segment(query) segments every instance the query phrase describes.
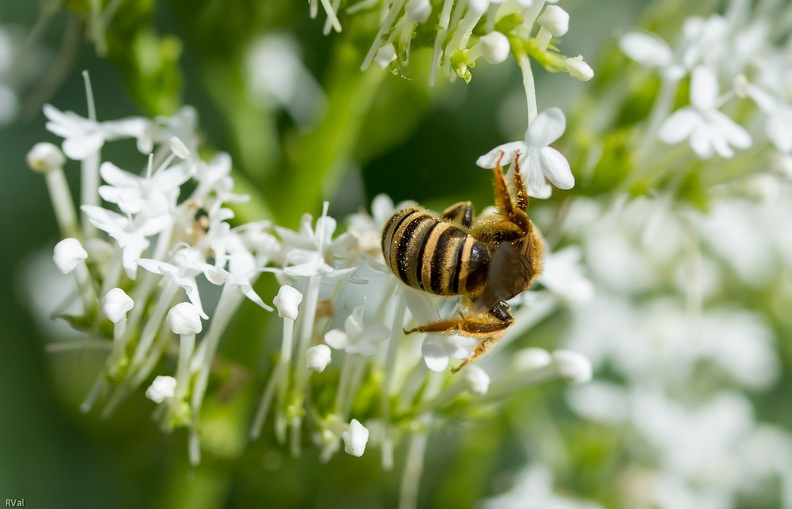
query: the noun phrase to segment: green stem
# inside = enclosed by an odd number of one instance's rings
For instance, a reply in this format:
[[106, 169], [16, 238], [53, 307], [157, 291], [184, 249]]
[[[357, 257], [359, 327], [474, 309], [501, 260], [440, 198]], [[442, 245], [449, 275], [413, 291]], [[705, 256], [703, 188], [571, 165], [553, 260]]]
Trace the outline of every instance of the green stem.
[[317, 210], [322, 201], [325, 189], [333, 189], [342, 174], [348, 167], [366, 118], [382, 81], [387, 74], [377, 68], [361, 72], [359, 67], [363, 55], [351, 42], [344, 40], [337, 43], [329, 66], [330, 74], [326, 80], [327, 108], [324, 116], [314, 130], [306, 134], [296, 143], [291, 155], [290, 167], [284, 177], [284, 183], [267, 189], [272, 209], [276, 214], [280, 223], [287, 225], [295, 223], [304, 212]]

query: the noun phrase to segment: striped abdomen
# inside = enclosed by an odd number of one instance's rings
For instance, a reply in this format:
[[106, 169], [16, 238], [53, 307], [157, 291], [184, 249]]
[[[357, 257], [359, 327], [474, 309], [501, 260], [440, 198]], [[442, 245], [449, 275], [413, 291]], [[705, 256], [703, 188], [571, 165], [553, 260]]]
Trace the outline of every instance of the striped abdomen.
[[480, 291], [485, 284], [490, 259], [489, 252], [486, 246], [450, 222], [442, 220], [437, 216], [417, 207], [406, 207], [393, 215], [384, 227], [382, 241], [383, 254], [387, 264], [396, 276], [411, 287], [439, 295], [449, 296], [456, 295], [473, 295]]

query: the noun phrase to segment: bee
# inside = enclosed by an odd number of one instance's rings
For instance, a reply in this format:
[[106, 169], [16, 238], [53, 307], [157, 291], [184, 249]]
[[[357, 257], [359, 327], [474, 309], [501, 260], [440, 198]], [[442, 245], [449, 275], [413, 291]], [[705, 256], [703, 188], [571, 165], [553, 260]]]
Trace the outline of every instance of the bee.
[[461, 307], [458, 315], [405, 330], [406, 334], [417, 332], [441, 334], [458, 334], [480, 340], [470, 357], [452, 371], [456, 372], [490, 350], [514, 322], [506, 301], [526, 290], [540, 274], [543, 251], [542, 236], [527, 215], [528, 198], [517, 161], [519, 153], [514, 158], [513, 189], [509, 189], [501, 167], [502, 152], [493, 171], [496, 213], [476, 220], [472, 202], [460, 202], [449, 207], [439, 215], [417, 206], [409, 206], [394, 213], [383, 228], [382, 247], [386, 264], [402, 282], [413, 288], [444, 297], [462, 296]]

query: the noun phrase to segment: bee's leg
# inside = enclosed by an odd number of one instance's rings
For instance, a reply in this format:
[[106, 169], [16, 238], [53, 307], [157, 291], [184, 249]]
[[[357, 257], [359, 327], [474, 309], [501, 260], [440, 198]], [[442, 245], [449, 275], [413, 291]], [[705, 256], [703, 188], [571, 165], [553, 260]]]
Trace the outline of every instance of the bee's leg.
[[495, 197], [495, 204], [501, 212], [509, 218], [511, 218], [514, 214], [512, 201], [502, 169], [501, 162], [504, 155], [502, 151], [493, 170]]
[[523, 211], [527, 211], [529, 201], [525, 186], [520, 169], [519, 162], [520, 153], [518, 151], [515, 155], [513, 177], [517, 208]]
[[441, 215], [442, 218], [448, 219], [467, 228], [471, 227], [475, 219], [474, 207], [470, 201], [464, 201], [455, 204], [445, 209]]
[[444, 319], [404, 331], [407, 335], [414, 332], [422, 332], [440, 334], [456, 334], [481, 339], [471, 356], [458, 367], [452, 370], [455, 372], [486, 353], [501, 338], [503, 333], [513, 324], [514, 320], [508, 310], [508, 304], [500, 302], [487, 312], [465, 315], [460, 312], [458, 317]]

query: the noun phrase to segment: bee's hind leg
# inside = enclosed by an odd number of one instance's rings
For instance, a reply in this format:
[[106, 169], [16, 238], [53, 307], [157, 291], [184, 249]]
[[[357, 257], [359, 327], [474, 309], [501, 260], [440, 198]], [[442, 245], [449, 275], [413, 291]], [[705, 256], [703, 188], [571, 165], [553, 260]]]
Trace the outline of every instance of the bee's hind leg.
[[480, 339], [471, 356], [460, 365], [451, 371], [455, 373], [471, 362], [487, 353], [501, 338], [503, 334], [513, 323], [514, 319], [509, 312], [506, 302], [500, 302], [487, 312], [467, 315], [460, 312], [458, 317], [444, 319], [404, 331], [407, 335], [414, 332], [421, 332], [439, 334], [458, 334], [468, 337]]

